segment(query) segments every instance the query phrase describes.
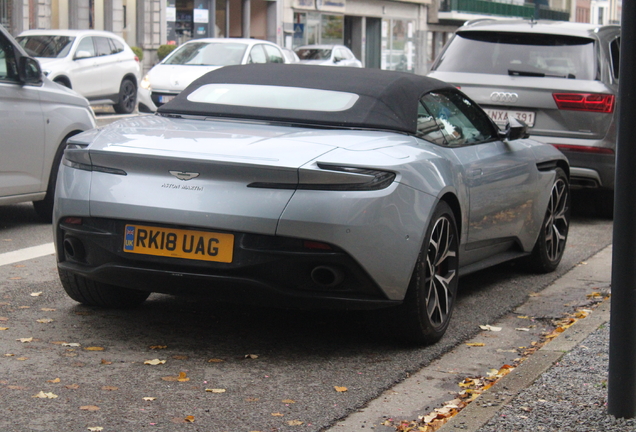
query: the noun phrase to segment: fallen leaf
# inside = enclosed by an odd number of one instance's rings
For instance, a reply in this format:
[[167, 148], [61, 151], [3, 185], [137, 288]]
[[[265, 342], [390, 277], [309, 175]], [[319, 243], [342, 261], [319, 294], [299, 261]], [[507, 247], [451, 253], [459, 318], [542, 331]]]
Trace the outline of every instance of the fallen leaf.
[[36, 320], [36, 322], [41, 323], [49, 323], [53, 322], [53, 319], [43, 318], [44, 319], [40, 319]]
[[282, 403], [288, 404], [292, 404], [296, 403], [295, 400], [287, 399], [283, 400], [282, 399]]
[[104, 349], [103, 347], [91, 346], [93, 347], [88, 347], [84, 348], [85, 350], [90, 351], [104, 351]]
[[277, 412], [275, 413], [271, 413], [272, 416], [280, 417], [284, 416], [284, 414]]
[[33, 338], [31, 337], [29, 338], [21, 338], [15, 340], [22, 342], [23, 343], [28, 343], [33, 341]]
[[334, 389], [338, 392], [345, 392], [349, 389], [346, 387], [334, 386]]
[[8, 279], [12, 280], [20, 280], [23, 278], [21, 277], [12, 277]]
[[165, 345], [152, 345], [154, 346], [150, 346], [149, 349], [154, 350], [161, 349], [165, 349], [168, 347]]
[[13, 390], [26, 390], [26, 387], [13, 385], [8, 385], [7, 388]]
[[206, 362], [213, 363], [217, 363], [224, 362], [224, 360], [215, 358], [211, 359], [210, 359]]
[[104, 386], [103, 385], [102, 390], [111, 391], [119, 390], [118, 389], [118, 387], [112, 386]]
[[88, 431], [93, 432], [99, 432], [103, 430], [103, 427], [102, 427], [96, 426], [98, 427], [87, 427]]
[[0, 331], [4, 331], [9, 329], [9, 327], [0, 327]]
[[483, 330], [495, 332], [498, 332], [502, 330], [502, 328], [488, 325], [480, 325], [479, 327]]
[[47, 382], [52, 383], [59, 383], [61, 381], [60, 378], [54, 378], [56, 379], [48, 380], [47, 381]]
[[166, 360], [153, 359], [154, 360], [148, 360], [144, 361], [144, 364], [147, 365], [156, 365], [165, 364], [166, 362]]
[[101, 362], [101, 364], [108, 365], [112, 364], [112, 361], [109, 361], [105, 359], [102, 359]]
[[190, 380], [186, 375], [186, 372], [180, 372], [178, 377], [177, 380], [177, 381], [182, 382], [186, 382]]
[[157, 399], [156, 397], [143, 397], [142, 399], [145, 401], [153, 401]]
[[190, 415], [188, 416], [187, 416], [183, 419], [188, 423], [193, 423], [195, 421], [195, 417]]
[[187, 360], [189, 357], [186, 355], [175, 355], [171, 358], [178, 360]]
[[[256, 402], [260, 400], [260, 398], [255, 398], [252, 397], [248, 398], [243, 399], [247, 402]], [[207, 389], [206, 390], [207, 392]]]
[[517, 328], [514, 330], [519, 331], [529, 332], [531, 330], [528, 328]]
[[16, 359], [16, 360], [21, 361], [29, 360], [28, 359], [28, 357], [19, 357], [17, 358]]
[[290, 420], [292, 421], [287, 421], [287, 424], [291, 426], [299, 426], [303, 424], [303, 422], [298, 420]]
[[226, 392], [226, 389], [216, 389], [206, 388], [205, 391], [207, 392], [218, 393], [222, 393]]
[[78, 347], [82, 345], [78, 343], [70, 343], [62, 342], [61, 344], [62, 346], [71, 347]]
[[80, 388], [78, 384], [71, 384], [69, 385], [65, 385], [65, 388], [70, 389], [72, 390]]
[[34, 292], [30, 294], [30, 296], [35, 297], [41, 296], [44, 293], [42, 292]]
[[244, 358], [257, 359], [258, 357], [258, 355], [252, 354], [248, 354], [244, 356], [246, 357]]
[[43, 311], [48, 312], [56, 311], [56, 309], [54, 308], [42, 308], [39, 310]]
[[42, 391], [39, 392], [39, 393], [31, 397], [37, 398], [48, 399], [53, 399], [58, 397], [58, 396], [50, 392], [46, 393]]
[[466, 343], [467, 346], [474, 347], [481, 347], [485, 346], [485, 343]]
[[80, 406], [79, 408], [80, 410], [84, 410], [93, 412], [99, 410], [100, 408], [94, 405], [87, 405], [85, 406]]
[[518, 319], [529, 319], [529, 316], [517, 316]]
[[18, 309], [28, 309], [31, 307], [29, 306], [19, 306]]
[[16, 355], [14, 354], [8, 353], [3, 356], [7, 357], [12, 357]]

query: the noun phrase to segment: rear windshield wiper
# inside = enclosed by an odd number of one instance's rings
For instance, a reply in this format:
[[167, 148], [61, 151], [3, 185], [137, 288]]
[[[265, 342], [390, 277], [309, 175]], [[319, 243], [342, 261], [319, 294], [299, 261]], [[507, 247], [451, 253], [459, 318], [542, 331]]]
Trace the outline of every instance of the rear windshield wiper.
[[511, 76], [517, 76], [540, 77], [553, 77], [560, 78], [575, 79], [575, 75], [572, 74], [564, 75], [548, 74], [540, 72], [525, 71], [515, 70], [510, 70], [509, 68], [508, 73]]

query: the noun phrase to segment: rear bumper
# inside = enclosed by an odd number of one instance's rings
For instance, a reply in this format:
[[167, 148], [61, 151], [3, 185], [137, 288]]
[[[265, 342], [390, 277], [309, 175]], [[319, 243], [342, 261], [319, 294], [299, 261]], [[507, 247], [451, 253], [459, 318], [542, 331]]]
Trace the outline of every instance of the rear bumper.
[[[607, 142], [602, 140], [566, 139], [559, 137], [536, 136], [531, 135], [531, 138], [548, 144], [568, 146], [570, 148], [559, 148], [568, 159], [571, 167], [570, 183], [572, 188], [584, 188], [614, 190], [615, 163], [615, 155], [613, 147], [609, 147]], [[601, 149], [605, 152], [599, 152], [591, 151], [592, 148]]]
[[124, 221], [98, 218], [83, 218], [83, 225], [59, 224], [56, 229], [58, 261], [59, 268], [99, 282], [138, 290], [179, 295], [201, 295], [212, 298], [262, 305], [280, 306], [370, 309], [390, 306], [400, 303], [389, 299], [367, 273], [346, 253], [334, 246], [332, 250], [304, 250], [302, 240], [272, 236], [235, 233], [234, 258], [232, 264], [133, 254], [123, 252]]

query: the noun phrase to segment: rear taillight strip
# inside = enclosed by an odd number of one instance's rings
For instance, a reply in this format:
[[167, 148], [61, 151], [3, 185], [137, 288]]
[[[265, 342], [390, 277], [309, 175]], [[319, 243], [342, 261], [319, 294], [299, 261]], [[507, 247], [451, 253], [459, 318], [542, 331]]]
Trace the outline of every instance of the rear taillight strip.
[[615, 102], [615, 96], [611, 94], [587, 93], [553, 93], [553, 97], [558, 108], [562, 110], [572, 110], [607, 113], [613, 113]]
[[614, 149], [604, 147], [584, 146], [570, 145], [560, 144], [551, 144], [555, 147], [560, 150], [587, 153], [614, 155]]

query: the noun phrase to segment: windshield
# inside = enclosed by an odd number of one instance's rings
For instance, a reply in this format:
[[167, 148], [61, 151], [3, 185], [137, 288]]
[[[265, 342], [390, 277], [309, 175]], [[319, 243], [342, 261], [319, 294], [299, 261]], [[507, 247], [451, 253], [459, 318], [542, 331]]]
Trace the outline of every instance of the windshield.
[[300, 60], [322, 60], [331, 58], [331, 49], [322, 49], [313, 48], [309, 49], [298, 49], [296, 52]]
[[164, 62], [164, 64], [175, 65], [190, 65], [213, 66], [219, 66], [236, 65], [241, 64], [247, 45], [242, 43], [217, 43], [195, 42], [185, 44], [175, 50]]
[[464, 31], [457, 34], [439, 60], [434, 70], [450, 72], [463, 72], [519, 76], [556, 77], [572, 79], [592, 80], [596, 78], [596, 62], [593, 39], [547, 34], [531, 34], [502, 32]]
[[251, 107], [296, 110], [333, 112], [346, 110], [352, 107], [359, 97], [357, 94], [345, 92], [306, 88], [262, 85], [238, 84], [206, 84], [188, 95], [188, 100], [194, 102]]
[[62, 58], [67, 56], [75, 38], [70, 36], [50, 35], [34, 35], [28, 36], [17, 37], [16, 39], [29, 55], [36, 57], [49, 58]]

